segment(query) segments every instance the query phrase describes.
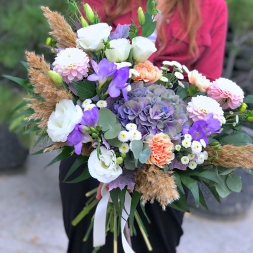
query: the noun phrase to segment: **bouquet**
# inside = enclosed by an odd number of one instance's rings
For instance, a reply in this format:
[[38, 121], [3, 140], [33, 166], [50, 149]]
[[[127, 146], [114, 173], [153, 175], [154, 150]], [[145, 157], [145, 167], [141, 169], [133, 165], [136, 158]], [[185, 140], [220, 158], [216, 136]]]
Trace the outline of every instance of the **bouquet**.
[[[135, 235], [134, 220], [136, 220], [149, 249], [152, 249], [136, 208], [139, 203], [145, 214], [145, 202], [159, 201], [163, 210], [168, 206], [183, 211], [188, 211], [184, 189], [188, 188], [193, 195], [197, 206], [201, 204], [207, 208], [204, 198], [199, 185], [204, 183], [219, 202], [220, 197], [227, 197], [231, 191], [240, 192], [242, 188], [240, 177], [233, 173], [236, 168], [241, 168], [250, 173], [253, 166], [252, 156], [253, 152], [252, 140], [242, 129], [242, 122], [253, 122], [253, 111], [247, 110], [247, 103], [253, 103], [253, 95], [244, 97], [244, 92], [236, 83], [222, 77], [212, 82], [196, 70], [190, 71], [179, 63], [174, 61], [164, 61], [161, 68], [154, 66], [148, 59], [157, 50], [153, 42], [148, 39], [157, 26], [154, 17], [158, 13], [154, 0], [148, 0], [146, 13], [139, 7], [138, 12], [139, 24], [118, 25], [114, 32], [108, 24], [100, 22], [98, 15], [87, 4], [83, 4], [86, 16], [82, 15], [75, 1], [68, 1], [74, 29], [65, 21], [64, 17], [46, 7], [41, 7], [51, 27], [51, 37], [47, 41], [47, 45], [55, 56], [54, 61], [50, 64], [45, 61], [44, 57], [31, 52], [26, 52], [29, 81], [15, 77], [5, 76], [26, 88], [30, 95], [18, 108], [27, 107], [20, 113], [27, 116], [20, 126], [25, 128], [25, 133], [37, 132], [39, 142], [48, 138], [48, 145], [40, 152], [48, 152], [57, 149], [61, 152], [50, 164], [74, 155], [77, 157], [66, 176], [65, 181], [70, 183], [80, 182], [92, 177], [97, 179], [99, 187], [88, 193], [91, 197], [84, 208], [72, 223], [75, 227], [92, 209], [96, 207], [90, 227], [84, 238], [86, 241], [93, 227], [95, 253], [105, 242], [106, 233], [110, 231], [114, 233], [114, 252], [117, 252], [117, 235], [121, 233], [122, 241], [125, 252], [132, 252], [128, 235]], [[76, 180], [68, 181], [68, 177], [80, 166], [83, 166], [83, 172]], [[95, 198], [97, 190], [102, 194], [101, 201]]]

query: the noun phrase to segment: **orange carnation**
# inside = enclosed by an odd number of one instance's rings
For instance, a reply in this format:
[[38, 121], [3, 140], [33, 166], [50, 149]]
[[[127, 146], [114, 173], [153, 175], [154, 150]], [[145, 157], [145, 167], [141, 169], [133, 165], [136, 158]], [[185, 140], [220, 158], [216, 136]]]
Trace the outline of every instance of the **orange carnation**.
[[174, 149], [174, 145], [171, 141], [170, 137], [164, 133], [160, 133], [156, 135], [150, 135], [146, 137], [146, 139], [152, 151], [150, 156], [147, 162], [149, 164], [153, 164], [159, 167], [163, 168], [165, 165], [170, 163], [174, 158], [174, 152], [173, 154]]
[[139, 63], [133, 67], [137, 72], [138, 70], [139, 75], [138, 76], [134, 76], [131, 78], [135, 81], [145, 80], [143, 81], [148, 82], [154, 83], [162, 77], [162, 71], [157, 67], [155, 66], [148, 60], [143, 63]]

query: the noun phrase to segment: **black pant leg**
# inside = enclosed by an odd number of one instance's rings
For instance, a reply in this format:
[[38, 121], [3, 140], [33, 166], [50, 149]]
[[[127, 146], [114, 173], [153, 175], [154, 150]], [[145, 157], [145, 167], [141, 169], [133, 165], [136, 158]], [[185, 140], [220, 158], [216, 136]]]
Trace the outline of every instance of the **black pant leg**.
[[[67, 253], [91, 253], [93, 250], [93, 238], [92, 231], [87, 242], [81, 242], [88, 228], [95, 209], [94, 209], [75, 227], [71, 225], [72, 220], [76, 217], [83, 208], [87, 200], [84, 194], [98, 186], [98, 181], [92, 178], [79, 183], [70, 184], [62, 182], [69, 169], [75, 161], [75, 157], [71, 157], [63, 160], [60, 164], [60, 173], [59, 177], [60, 181], [60, 188], [63, 210], [63, 217], [66, 233], [69, 239], [69, 244]], [[140, 208], [137, 209], [147, 230], [154, 253], [176, 253], [176, 248], [179, 243], [180, 238], [183, 233], [181, 226], [183, 218], [183, 213], [168, 207], [164, 212], [158, 202], [153, 203], [155, 204], [146, 204], [145, 209], [147, 214], [151, 221], [149, 225], [144, 217]], [[146, 245], [138, 228], [137, 224], [134, 225], [137, 230], [137, 236], [131, 237], [133, 249], [136, 253], [148, 253]], [[113, 237], [112, 233], [108, 233], [106, 240], [106, 245], [101, 248], [98, 253], [113, 253]], [[82, 173], [82, 166], [75, 171], [69, 180], [73, 179]], [[119, 248], [117, 253], [124, 253], [121, 243], [121, 239], [119, 236], [118, 241]]]

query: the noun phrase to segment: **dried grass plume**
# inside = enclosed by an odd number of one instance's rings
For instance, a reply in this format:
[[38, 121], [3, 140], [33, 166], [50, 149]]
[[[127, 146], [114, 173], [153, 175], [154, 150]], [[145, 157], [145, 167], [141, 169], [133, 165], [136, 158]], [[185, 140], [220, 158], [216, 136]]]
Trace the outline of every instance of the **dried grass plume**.
[[63, 16], [56, 12], [51, 11], [48, 7], [41, 7], [44, 13], [44, 15], [47, 19], [51, 29], [50, 35], [52, 35], [57, 41], [57, 47], [65, 49], [66, 48], [76, 47], [76, 35], [69, 24], [66, 21]]
[[171, 172], [165, 172], [157, 167], [153, 165], [149, 165], [145, 164], [142, 169], [137, 170], [135, 178], [136, 186], [135, 184], [135, 189], [141, 193], [142, 193], [142, 203], [144, 204], [148, 201], [154, 202], [155, 198], [159, 202], [165, 211], [166, 206], [179, 198], [179, 194], [176, 188], [177, 188], [174, 178]]
[[253, 153], [253, 145], [240, 146], [224, 145], [221, 150], [216, 151], [214, 147], [207, 146], [206, 150], [209, 158], [214, 157], [215, 157], [216, 153], [218, 154], [218, 159], [214, 158], [213, 161], [209, 162], [210, 161], [205, 161], [204, 165], [212, 164], [216, 166], [221, 166], [231, 168], [241, 168], [249, 170], [253, 169], [253, 161], [252, 157]]

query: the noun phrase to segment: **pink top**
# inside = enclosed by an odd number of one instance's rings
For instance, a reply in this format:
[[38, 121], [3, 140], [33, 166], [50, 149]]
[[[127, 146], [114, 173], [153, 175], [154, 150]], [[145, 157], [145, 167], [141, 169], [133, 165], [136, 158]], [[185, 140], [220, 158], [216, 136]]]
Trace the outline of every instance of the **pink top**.
[[[180, 32], [181, 28], [181, 22], [180, 15], [178, 10], [175, 11], [171, 18], [166, 20], [165, 27], [165, 35], [167, 39], [167, 44], [164, 50], [161, 53], [152, 55], [152, 60], [154, 64], [159, 66], [165, 60], [175, 60], [187, 66], [191, 70], [196, 69], [208, 78], [212, 80], [219, 78], [222, 72], [224, 53], [226, 38], [228, 14], [227, 7], [225, 0], [201, 0], [202, 25], [200, 29], [198, 30], [196, 39], [199, 49], [199, 56], [195, 59], [188, 54], [188, 39], [184, 37], [185, 32]], [[137, 14], [137, 9], [133, 7], [132, 11], [114, 20], [113, 25], [115, 27], [119, 24], [130, 24], [132, 19], [138, 25]], [[102, 22], [106, 18], [103, 5], [104, 0], [85, 0], [83, 1], [89, 3], [92, 8], [97, 11]], [[159, 47], [158, 42], [156, 42], [156, 46]], [[142, 8], [145, 9], [145, 4]]]

